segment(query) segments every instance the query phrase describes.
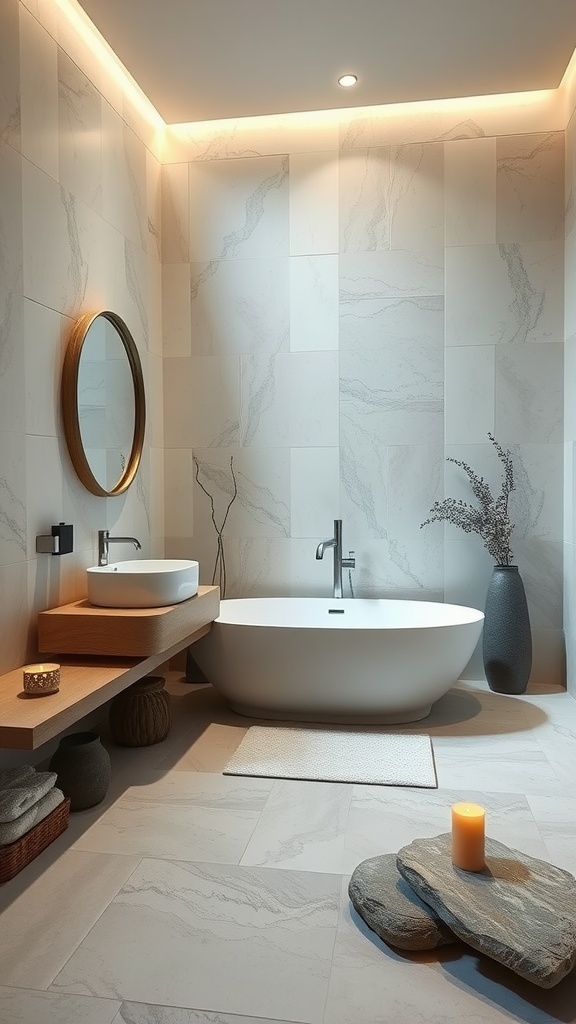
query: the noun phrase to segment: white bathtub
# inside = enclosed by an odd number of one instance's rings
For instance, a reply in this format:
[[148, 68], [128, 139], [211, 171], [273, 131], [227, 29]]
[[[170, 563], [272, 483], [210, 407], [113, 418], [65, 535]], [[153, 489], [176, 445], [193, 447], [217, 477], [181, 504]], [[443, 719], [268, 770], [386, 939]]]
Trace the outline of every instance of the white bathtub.
[[420, 720], [429, 714], [432, 704], [448, 691], [468, 662], [481, 633], [484, 617], [480, 610], [456, 605], [415, 601], [307, 598], [258, 598], [221, 601], [219, 616], [208, 635], [193, 646], [193, 657], [210, 681], [237, 713], [256, 717], [300, 721], [396, 724]]

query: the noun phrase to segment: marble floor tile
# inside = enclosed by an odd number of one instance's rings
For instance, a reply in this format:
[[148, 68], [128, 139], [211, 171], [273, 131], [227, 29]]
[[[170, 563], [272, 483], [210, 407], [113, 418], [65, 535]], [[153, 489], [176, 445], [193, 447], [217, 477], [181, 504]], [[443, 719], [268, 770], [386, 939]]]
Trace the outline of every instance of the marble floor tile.
[[268, 801], [241, 860], [242, 865], [258, 865], [324, 872], [341, 873], [347, 822], [353, 787], [344, 784], [279, 780], [274, 783]]
[[131, 787], [86, 831], [76, 841], [74, 849], [186, 860], [237, 864], [245, 850], [272, 787], [272, 780], [228, 777], [220, 775], [179, 772], [167, 775], [157, 772], [155, 780], [149, 778], [149, 784]]
[[4, 884], [0, 891], [0, 985], [28, 987], [38, 989], [46, 989], [139, 863], [140, 857], [114, 856], [78, 851], [66, 851], [47, 867], [42, 868], [41, 857], [9, 882]]
[[465, 737], [439, 736], [433, 738], [433, 747], [439, 787], [474, 791], [478, 790], [542, 794], [558, 792], [560, 784], [557, 776], [534, 736], [524, 733], [486, 736], [473, 735]]
[[334, 875], [144, 859], [129, 881], [98, 920], [53, 983], [52, 990], [172, 1006], [180, 1006], [318, 1024], [322, 1019], [337, 921], [340, 878]]
[[268, 1018], [239, 1015], [177, 1007], [169, 1007], [130, 1002], [123, 1003], [112, 1024], [289, 1024], [289, 1022]]
[[576, 875], [576, 798], [570, 797], [553, 798], [529, 795], [527, 799], [536, 822], [546, 844], [550, 860], [555, 864], [566, 869]]
[[[428, 838], [451, 830], [450, 808], [453, 803], [469, 799], [469, 790], [419, 790], [354, 785], [347, 826], [344, 853], [341, 870], [349, 875], [362, 860], [384, 853], [395, 853], [403, 846], [418, 838]], [[509, 846], [521, 849], [533, 856], [546, 859], [547, 849], [525, 797], [519, 794], [492, 793], [481, 790], [474, 792], [474, 800], [486, 808], [486, 834]]]
[[22, 988], [0, 987], [0, 1021], [4, 1024], [111, 1024], [116, 1020], [120, 1005], [117, 1000], [107, 1000], [84, 996], [66, 995], [48, 992], [27, 990]]

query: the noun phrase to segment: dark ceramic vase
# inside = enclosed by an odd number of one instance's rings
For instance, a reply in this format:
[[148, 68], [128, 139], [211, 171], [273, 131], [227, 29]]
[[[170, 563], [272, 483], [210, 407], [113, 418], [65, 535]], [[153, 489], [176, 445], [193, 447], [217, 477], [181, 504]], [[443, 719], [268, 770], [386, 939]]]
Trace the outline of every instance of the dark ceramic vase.
[[58, 748], [51, 759], [49, 769], [57, 773], [57, 780], [56, 784], [71, 801], [71, 810], [76, 811], [95, 806], [103, 800], [107, 792], [111, 778], [111, 764], [109, 754], [102, 744], [98, 735], [92, 731], [67, 735], [61, 739]]
[[492, 691], [507, 694], [520, 694], [526, 691], [532, 664], [532, 642], [529, 615], [524, 586], [517, 566], [495, 565], [489, 585], [486, 600], [483, 639], [483, 658], [486, 677]]

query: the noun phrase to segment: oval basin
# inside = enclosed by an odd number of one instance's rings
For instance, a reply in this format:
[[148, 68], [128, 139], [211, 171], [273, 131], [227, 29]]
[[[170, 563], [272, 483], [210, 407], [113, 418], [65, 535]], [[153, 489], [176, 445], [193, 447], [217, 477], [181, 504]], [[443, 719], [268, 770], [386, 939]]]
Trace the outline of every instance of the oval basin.
[[199, 565], [197, 561], [181, 559], [139, 559], [119, 562], [87, 569], [87, 579], [88, 599], [91, 604], [103, 607], [128, 608], [161, 607], [179, 603], [195, 595], [198, 591]]

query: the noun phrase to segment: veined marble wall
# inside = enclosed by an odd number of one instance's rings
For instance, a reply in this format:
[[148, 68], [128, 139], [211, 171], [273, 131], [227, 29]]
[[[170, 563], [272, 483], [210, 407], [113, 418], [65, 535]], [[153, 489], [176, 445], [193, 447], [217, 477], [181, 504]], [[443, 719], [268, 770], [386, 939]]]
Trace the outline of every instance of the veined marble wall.
[[[221, 522], [233, 490], [228, 463], [233, 456], [238, 490], [225, 530], [229, 595], [329, 594], [332, 561], [316, 562], [315, 544], [332, 534], [333, 518], [344, 519], [344, 547], [356, 551], [355, 595], [440, 599], [483, 606], [492, 563], [479, 538], [439, 524], [419, 529], [433, 501], [445, 495], [472, 499], [465, 475], [444, 458], [464, 459], [498, 488], [501, 467], [486, 434], [489, 430], [514, 453], [518, 484], [511, 500], [515, 556], [526, 584], [535, 638], [535, 678], [560, 679], [563, 674], [562, 597], [564, 131], [528, 130], [519, 113], [518, 128], [498, 133], [474, 119], [446, 115], [436, 127], [397, 111], [388, 120], [365, 113], [312, 132], [293, 132], [279, 119], [259, 135], [236, 127], [195, 140], [193, 127], [163, 169], [163, 255], [166, 518], [166, 553], [199, 558], [204, 582], [209, 582], [216, 548], [209, 500], [193, 480], [193, 454], [200, 464], [200, 479], [214, 497], [217, 522]], [[481, 670], [478, 657], [469, 671]]]
[[[160, 165], [152, 143], [152, 131], [103, 66], [52, 4], [35, 0], [2, 0], [0, 7], [0, 673], [35, 658], [36, 611], [86, 595], [84, 568], [96, 561], [97, 530], [103, 528], [140, 537], [145, 552], [163, 553], [163, 470], [160, 225]], [[137, 482], [123, 497], [103, 499], [90, 495], [77, 480], [68, 456], [59, 415], [59, 385], [62, 356], [72, 324], [81, 312], [109, 307], [123, 317], [133, 333], [144, 367], [148, 400], [147, 446]], [[35, 554], [35, 538], [62, 520], [75, 524], [75, 553], [60, 558]]]
[[564, 519], [565, 523], [564, 574], [565, 633], [566, 641], [568, 690], [576, 697], [576, 517], [575, 513], [576, 483], [576, 72], [572, 99], [572, 114], [566, 132], [566, 168], [565, 261], [565, 484]]

